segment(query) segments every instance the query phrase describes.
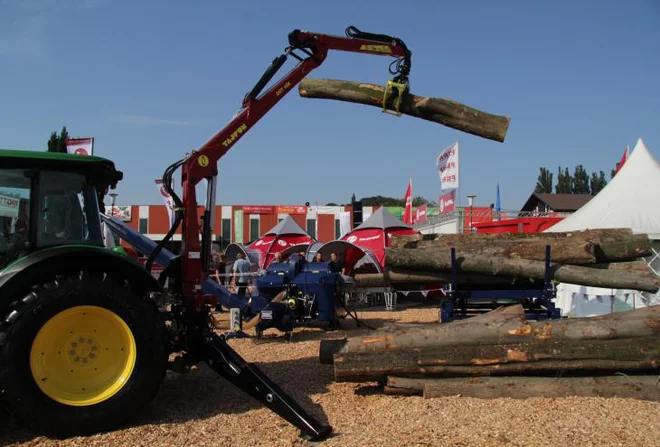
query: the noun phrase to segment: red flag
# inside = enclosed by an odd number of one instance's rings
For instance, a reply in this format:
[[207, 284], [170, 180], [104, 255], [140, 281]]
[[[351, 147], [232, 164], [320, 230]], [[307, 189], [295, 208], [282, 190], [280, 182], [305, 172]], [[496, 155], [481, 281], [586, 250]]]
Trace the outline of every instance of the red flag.
[[410, 179], [409, 184], [404, 197], [405, 207], [404, 211], [403, 222], [410, 225], [414, 224], [412, 204], [413, 199], [412, 192], [412, 179]]
[[615, 175], [617, 174], [627, 160], [629, 156], [629, 148], [630, 147], [626, 146], [626, 149], [620, 161], [617, 165], [615, 173]]

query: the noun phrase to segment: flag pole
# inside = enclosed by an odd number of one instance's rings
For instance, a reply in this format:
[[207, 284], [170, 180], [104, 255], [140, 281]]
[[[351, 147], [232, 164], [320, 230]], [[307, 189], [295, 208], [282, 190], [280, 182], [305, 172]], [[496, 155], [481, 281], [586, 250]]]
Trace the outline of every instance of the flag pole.
[[[460, 166], [461, 166], [460, 160], [459, 158], [458, 175], [458, 186], [457, 190], [458, 200], [458, 207], [462, 206], [461, 205], [461, 196], [460, 192], [461, 176], [461, 170]], [[459, 143], [458, 139], [456, 142], [457, 149], [460, 146]]]
[[413, 204], [413, 200], [414, 196], [413, 191], [412, 176], [410, 176], [410, 202], [411, 200], [410, 210], [409, 221], [411, 225], [413, 224], [412, 213]]

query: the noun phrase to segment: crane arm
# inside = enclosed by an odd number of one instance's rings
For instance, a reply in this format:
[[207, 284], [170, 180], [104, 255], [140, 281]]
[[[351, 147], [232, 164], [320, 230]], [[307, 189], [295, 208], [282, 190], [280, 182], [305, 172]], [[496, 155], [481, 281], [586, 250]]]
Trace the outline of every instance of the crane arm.
[[[239, 113], [222, 129], [198, 149], [190, 154], [176, 166], [182, 166], [182, 178], [183, 200], [178, 205], [178, 212], [183, 214], [183, 220], [181, 260], [183, 295], [187, 297], [196, 296], [196, 306], [202, 306], [200, 286], [207, 269], [208, 248], [200, 250], [200, 234], [195, 186], [202, 180], [207, 180], [209, 192], [202, 234], [202, 243], [208, 246], [212, 228], [215, 193], [215, 178], [218, 174], [217, 163], [260, 119], [313, 70], [322, 64], [330, 50], [346, 51], [392, 57], [397, 59], [389, 66], [394, 77], [384, 95], [393, 93], [401, 97], [406, 87], [411, 64], [411, 53], [401, 39], [381, 34], [365, 33], [354, 27], [347, 27], [345, 37], [295, 30], [289, 34], [289, 45], [283, 54], [274, 59], [257, 83], [245, 96]], [[300, 62], [266, 91], [261, 93], [290, 56]]]

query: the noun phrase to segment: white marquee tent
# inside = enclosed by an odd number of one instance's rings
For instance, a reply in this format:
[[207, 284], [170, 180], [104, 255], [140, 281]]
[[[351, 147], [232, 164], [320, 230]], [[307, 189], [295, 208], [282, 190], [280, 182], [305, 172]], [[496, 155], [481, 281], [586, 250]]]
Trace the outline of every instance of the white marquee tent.
[[[640, 138], [630, 157], [609, 184], [586, 204], [570, 216], [550, 228], [545, 232], [556, 232], [611, 228], [631, 228], [635, 234], [646, 233], [653, 242], [655, 253], [647, 260], [656, 273], [660, 273], [660, 230], [660, 165], [646, 147]], [[562, 316], [573, 316], [577, 317], [599, 315], [656, 304], [660, 304], [660, 296], [629, 290], [607, 289], [560, 283], [557, 288], [557, 307], [562, 308]]]

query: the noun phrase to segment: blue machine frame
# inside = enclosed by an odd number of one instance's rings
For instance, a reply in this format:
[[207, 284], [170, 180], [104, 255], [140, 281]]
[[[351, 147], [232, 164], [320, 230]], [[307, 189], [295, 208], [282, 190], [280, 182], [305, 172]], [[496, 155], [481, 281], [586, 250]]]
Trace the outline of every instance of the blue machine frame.
[[556, 289], [551, 281], [552, 277], [550, 264], [551, 256], [551, 247], [547, 245], [545, 255], [545, 261], [544, 282], [542, 288], [518, 289], [501, 289], [481, 290], [459, 289], [457, 280], [458, 268], [455, 248], [451, 248], [451, 282], [445, 290], [446, 298], [441, 302], [440, 322], [448, 322], [454, 319], [467, 316], [467, 306], [469, 302], [490, 304], [491, 309], [497, 307], [499, 301], [517, 301], [526, 306], [526, 316], [532, 318], [547, 318], [556, 319], [560, 318], [561, 310], [555, 307], [553, 300], [556, 296]]
[[[243, 311], [249, 308], [250, 313], [257, 314], [268, 305], [271, 299], [279, 292], [287, 287], [296, 286], [302, 293], [316, 296], [316, 320], [333, 322], [337, 321], [334, 302], [338, 274], [329, 270], [329, 262], [306, 262], [303, 256], [293, 255], [290, 263], [272, 264], [266, 274], [257, 279], [257, 287], [259, 291], [259, 296], [241, 296], [231, 293], [228, 289], [208, 277], [202, 284], [202, 290], [207, 294], [217, 297], [219, 304], [227, 308], [237, 308]], [[114, 234], [139, 251], [148, 255], [155, 250], [157, 243], [136, 231], [118, 219], [101, 214], [102, 220]], [[154, 261], [165, 268], [176, 259], [177, 255], [163, 248]]]

